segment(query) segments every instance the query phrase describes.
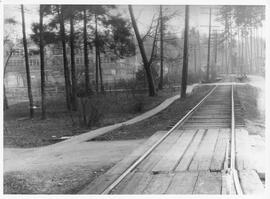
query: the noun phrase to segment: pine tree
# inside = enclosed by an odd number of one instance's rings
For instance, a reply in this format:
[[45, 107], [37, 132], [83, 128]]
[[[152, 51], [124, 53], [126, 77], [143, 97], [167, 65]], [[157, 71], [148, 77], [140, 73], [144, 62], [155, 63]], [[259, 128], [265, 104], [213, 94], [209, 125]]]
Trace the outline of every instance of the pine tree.
[[181, 91], [181, 98], [185, 98], [186, 96], [187, 79], [188, 73], [188, 49], [189, 39], [188, 35], [189, 31], [189, 7], [187, 4], [185, 7], [185, 22], [184, 39], [184, 43], [183, 60], [182, 76]]
[[25, 20], [24, 11], [24, 7], [25, 6], [21, 5], [22, 24], [23, 41], [24, 51], [25, 60], [26, 72], [27, 84], [28, 94], [29, 102], [30, 118], [33, 118], [34, 115], [33, 100], [32, 92], [31, 83], [30, 69], [29, 64], [28, 52], [26, 36], [25, 27]]

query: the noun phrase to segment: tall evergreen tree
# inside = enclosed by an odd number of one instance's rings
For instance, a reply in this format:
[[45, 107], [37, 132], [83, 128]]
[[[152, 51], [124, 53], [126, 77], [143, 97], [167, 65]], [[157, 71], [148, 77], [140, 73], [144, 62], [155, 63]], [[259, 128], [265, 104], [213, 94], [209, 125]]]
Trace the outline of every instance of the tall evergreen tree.
[[44, 47], [43, 30], [43, 7], [44, 6], [40, 5], [39, 15], [40, 19], [39, 25], [41, 26], [39, 27], [40, 33], [40, 43], [39, 41], [40, 47], [40, 66], [41, 84], [41, 105], [42, 115], [42, 119], [45, 119], [46, 117], [46, 109], [45, 92], [45, 71], [44, 54]]
[[26, 70], [27, 86], [28, 92], [29, 104], [30, 114], [30, 118], [33, 118], [34, 114], [33, 100], [31, 84], [30, 68], [29, 65], [28, 51], [27, 44], [25, 28], [25, 22], [24, 7], [25, 6], [21, 5], [22, 24], [23, 42], [24, 50], [25, 62]]
[[[100, 91], [99, 90], [98, 88], [99, 86], [99, 76], [98, 78], [100, 63], [99, 64], [100, 60], [99, 45], [98, 34], [98, 30], [97, 19], [97, 15], [98, 14], [94, 13], [95, 25], [95, 62], [96, 68], [95, 72], [96, 70], [95, 76], [96, 86], [95, 84], [96, 88], [96, 92]], [[99, 75], [102, 76], [102, 74]]]
[[71, 67], [71, 75], [72, 91], [71, 98], [72, 108], [75, 112], [77, 109], [77, 80], [76, 73], [75, 58], [74, 35], [74, 11], [73, 6], [69, 6], [69, 10], [70, 34], [69, 40], [70, 42], [70, 49]]
[[211, 50], [210, 52], [211, 44], [211, 21], [212, 11], [210, 6], [209, 13], [209, 27], [208, 42], [208, 46], [207, 61], [207, 66], [206, 79], [207, 83], [209, 81], [209, 77], [210, 63], [210, 54]]
[[64, 21], [64, 11], [63, 6], [61, 6], [57, 5], [56, 8], [57, 8], [58, 18], [60, 26], [60, 32], [62, 45], [63, 57], [64, 74], [65, 80], [66, 100], [67, 108], [69, 111], [71, 108], [71, 92], [70, 75], [68, 65], [66, 49], [66, 37]]
[[185, 23], [184, 38], [184, 42], [183, 59], [182, 77], [181, 90], [181, 98], [185, 98], [186, 96], [187, 79], [188, 75], [188, 47], [189, 39], [188, 35], [189, 31], [189, 7], [187, 4], [185, 7]]
[[160, 5], [160, 77], [159, 84], [158, 86], [160, 90], [163, 89], [163, 20], [162, 5]]
[[83, 37], [84, 43], [83, 41], [84, 45], [84, 58], [85, 70], [84, 74], [85, 72], [85, 93], [88, 93], [90, 88], [89, 81], [90, 77], [89, 79], [89, 65], [88, 52], [87, 43], [88, 45], [87, 36], [87, 12], [86, 8], [84, 9], [83, 10]]

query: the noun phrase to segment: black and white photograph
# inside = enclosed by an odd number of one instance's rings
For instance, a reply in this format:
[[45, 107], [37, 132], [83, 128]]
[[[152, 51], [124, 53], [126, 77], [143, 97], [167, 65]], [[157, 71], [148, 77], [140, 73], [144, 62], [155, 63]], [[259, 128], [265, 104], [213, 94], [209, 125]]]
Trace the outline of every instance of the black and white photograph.
[[268, 198], [269, 190], [267, 175], [269, 164], [267, 112], [268, 103], [267, 76], [269, 27], [268, 18], [269, 4], [260, 0], [251, 2], [201, 1], [126, 1], [43, 1], [17, 1], [0, 0], [1, 69], [2, 131], [2, 198], [37, 198], [42, 195], [51, 198], [61, 195], [74, 198], [79, 198], [86, 195], [96, 198], [102, 195], [141, 195], [140, 198], [149, 195], [177, 196], [177, 197], [217, 195], [230, 196], [244, 195], [256, 198]]

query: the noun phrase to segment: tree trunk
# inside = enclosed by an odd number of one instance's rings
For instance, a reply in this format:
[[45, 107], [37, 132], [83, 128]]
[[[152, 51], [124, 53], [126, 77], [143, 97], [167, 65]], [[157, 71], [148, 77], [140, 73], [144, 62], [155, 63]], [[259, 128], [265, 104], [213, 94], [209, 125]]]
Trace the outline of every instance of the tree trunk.
[[248, 36], [246, 36], [245, 39], [245, 60], [247, 60], [247, 64], [248, 68], [247, 72], [250, 73], [251, 73], [252, 57], [252, 56], [250, 52], [250, 42]]
[[[199, 62], [199, 66], [200, 68], [202, 64], [201, 61], [201, 52], [200, 39], [200, 34], [198, 31], [198, 39], [197, 37], [198, 41], [198, 54]], [[200, 71], [200, 69], [199, 67], [199, 73]]]
[[253, 32], [251, 28], [250, 30], [250, 71], [252, 74], [253, 63], [254, 59], [253, 61], [254, 58], [253, 53], [253, 43], [252, 45], [253, 41], [253, 38], [252, 40], [253, 36]]
[[263, 45], [264, 44], [263, 39], [263, 31], [261, 28], [260, 33], [260, 57], [263, 58], [264, 57], [264, 53], [262, 52], [264, 52]]
[[196, 46], [194, 43], [194, 70], [195, 74], [197, 70], [197, 59], [196, 50]]
[[[228, 76], [229, 72], [228, 57], [228, 46], [229, 48], [228, 41], [229, 39], [227, 35], [225, 35], [226, 39], [225, 40], [225, 52], [224, 50], [225, 56], [225, 63], [226, 73]], [[228, 22], [228, 16], [229, 15], [225, 14], [225, 34], [228, 34], [229, 33]]]
[[77, 109], [77, 84], [76, 73], [75, 60], [74, 43], [74, 30], [73, 15], [71, 15], [70, 20], [70, 39], [71, 61], [71, 72], [72, 90], [72, 108], [75, 112]]
[[29, 64], [28, 53], [27, 43], [25, 29], [25, 25], [24, 8], [22, 4], [21, 6], [22, 24], [23, 43], [24, 49], [25, 61], [26, 71], [27, 83], [28, 93], [30, 114], [30, 118], [33, 118], [34, 114], [33, 103], [33, 99], [31, 85], [31, 80]]
[[100, 89], [103, 94], [105, 90], [104, 91], [103, 78], [102, 67], [101, 63], [102, 65], [100, 54], [100, 50], [98, 47], [98, 60], [99, 68], [100, 82]]
[[[8, 100], [6, 95], [5, 82], [4, 80], [3, 84], [4, 82], [4, 110], [5, 110], [9, 108], [8, 104]], [[4, 79], [5, 81], [6, 69], [8, 65], [9, 60], [13, 53], [13, 52], [12, 48], [9, 54], [5, 63], [4, 70]]]
[[40, 22], [39, 26], [40, 30], [40, 44], [39, 42], [40, 48], [40, 66], [41, 84], [41, 105], [42, 115], [42, 119], [45, 119], [46, 117], [46, 110], [45, 87], [45, 72], [44, 55], [44, 49], [43, 26], [43, 8], [40, 4], [40, 9], [39, 13], [40, 17]]
[[6, 94], [6, 89], [4, 84], [4, 110], [7, 110], [9, 108], [8, 103], [7, 97]]
[[224, 48], [225, 50], [224, 45], [223, 43], [222, 46], [222, 51], [221, 64], [221, 68], [220, 69], [221, 73], [224, 73], [224, 53], [225, 55]]
[[159, 84], [158, 86], [161, 91], [163, 88], [163, 18], [162, 9], [162, 5], [160, 5], [160, 79]]
[[70, 96], [71, 98], [70, 85], [70, 77], [68, 65], [66, 51], [66, 44], [65, 37], [66, 39], [65, 30], [63, 14], [62, 6], [60, 11], [59, 9], [59, 5], [58, 7], [58, 13], [60, 25], [61, 39], [62, 44], [63, 58], [64, 73], [65, 81], [66, 99], [67, 109], [70, 110], [71, 108], [71, 101]]
[[206, 80], [208, 83], [209, 79], [209, 75], [210, 63], [210, 48], [211, 34], [211, 14], [212, 16], [211, 12], [211, 8], [210, 7], [209, 22], [209, 29], [208, 44], [208, 48], [207, 63], [207, 69]]
[[240, 55], [241, 53], [240, 48], [241, 50], [240, 41], [240, 31], [238, 26], [237, 35], [237, 41], [238, 55], [238, 64], [237, 62], [238, 66], [238, 74], [237, 75], [241, 74], [241, 66]]
[[218, 41], [217, 34], [217, 30], [215, 33], [215, 68], [217, 64], [218, 47], [218, 45], [217, 42]]
[[[233, 52], [232, 47], [232, 39], [233, 41], [232, 33], [232, 29], [231, 25], [229, 25], [229, 42], [230, 40], [229, 45], [229, 72], [231, 73], [233, 72], [232, 57], [232, 50]], [[230, 21], [229, 24], [231, 24], [232, 24], [231, 19], [230, 17], [229, 20]]]
[[183, 59], [182, 77], [181, 90], [181, 98], [185, 98], [186, 96], [187, 79], [188, 73], [188, 46], [189, 40], [188, 42], [189, 36], [188, 37], [189, 29], [189, 7], [187, 4], [185, 7], [185, 24], [184, 41]]
[[226, 41], [225, 46], [225, 63], [226, 72], [227, 76], [229, 73], [228, 58], [228, 38], [226, 38], [226, 39], [225, 43]]
[[243, 36], [244, 38], [243, 31], [242, 29], [241, 44], [242, 42], [241, 49], [241, 74], [242, 76], [245, 72], [244, 71], [244, 67], [243, 69], [244, 65], [244, 40]]
[[85, 92], [86, 94], [89, 93], [90, 89], [89, 80], [89, 61], [88, 57], [87, 40], [87, 21], [86, 10], [84, 9], [83, 13], [84, 17], [84, 21], [83, 19], [84, 24], [83, 29], [84, 45], [84, 56], [85, 72]]
[[257, 28], [255, 28], [254, 35], [254, 48], [255, 54], [254, 52], [255, 56], [254, 61], [255, 62], [254, 66], [254, 70], [255, 74], [257, 72], [258, 64], [258, 47], [259, 43], [258, 38], [257, 39], [258, 33]]
[[148, 61], [144, 47], [143, 42], [141, 38], [133, 12], [132, 6], [130, 4], [129, 7], [129, 11], [132, 23], [133, 28], [136, 36], [140, 51], [142, 58], [143, 63], [147, 78], [149, 91], [149, 96], [155, 96], [156, 94], [155, 86], [154, 83], [151, 70], [151, 62]]
[[99, 64], [99, 58], [98, 51], [99, 47], [98, 38], [97, 21], [97, 16], [95, 13], [95, 47], [96, 67], [95, 79], [96, 83], [96, 91], [98, 94], [98, 80], [99, 82], [98, 78]]

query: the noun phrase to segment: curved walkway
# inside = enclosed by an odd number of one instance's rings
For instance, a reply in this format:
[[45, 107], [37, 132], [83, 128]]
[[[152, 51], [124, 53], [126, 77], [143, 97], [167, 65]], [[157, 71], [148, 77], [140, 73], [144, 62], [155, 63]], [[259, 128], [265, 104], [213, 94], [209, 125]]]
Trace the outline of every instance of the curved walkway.
[[[176, 95], [169, 98], [164, 101], [156, 107], [138, 116], [124, 122], [111, 125], [104, 127], [75, 136], [67, 140], [54, 144], [40, 147], [23, 149], [13, 148], [4, 148], [4, 163], [6, 170], [12, 170], [10, 165], [14, 164], [18, 164], [22, 166], [28, 164], [30, 167], [30, 163], [37, 164], [34, 162], [46, 161], [51, 162], [59, 162], [54, 158], [62, 154], [61, 157], [65, 153], [70, 154], [67, 156], [72, 156], [71, 154], [79, 150], [81, 154], [82, 150], [84, 150], [88, 153], [93, 150], [93, 144], [86, 141], [103, 134], [118, 128], [124, 125], [128, 125], [136, 123], [151, 117], [165, 109], [170, 105], [176, 100], [180, 98], [180, 95]], [[197, 84], [191, 85], [187, 87], [187, 93], [190, 93]], [[18, 168], [17, 165], [13, 167]], [[37, 165], [41, 165], [39, 162]], [[125, 145], [125, 142], [122, 143]], [[63, 161], [63, 159], [60, 160]]]

